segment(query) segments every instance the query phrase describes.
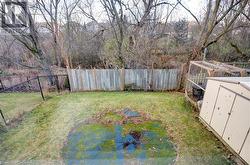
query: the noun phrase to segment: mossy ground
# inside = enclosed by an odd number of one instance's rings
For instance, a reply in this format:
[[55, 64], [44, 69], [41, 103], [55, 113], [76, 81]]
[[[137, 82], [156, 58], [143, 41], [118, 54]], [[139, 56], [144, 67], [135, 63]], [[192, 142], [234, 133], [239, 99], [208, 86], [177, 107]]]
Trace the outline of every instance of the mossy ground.
[[[183, 94], [179, 93], [166, 93], [156, 92], [152, 93], [140, 92], [89, 92], [84, 93], [71, 93], [59, 96], [55, 96], [38, 106], [29, 113], [25, 114], [23, 121], [17, 127], [9, 129], [7, 133], [1, 134], [0, 139], [0, 160], [5, 161], [18, 160], [18, 161], [41, 160], [51, 161], [58, 160], [62, 160], [61, 152], [70, 130], [89, 118], [96, 114], [107, 111], [115, 111], [128, 107], [138, 112], [143, 113], [148, 116], [153, 120], [161, 121], [162, 127], [165, 127], [165, 132], [177, 146], [177, 150], [178, 156], [176, 164], [230, 164], [231, 162], [226, 159], [228, 153], [220, 142], [208, 131], [201, 125], [197, 118], [197, 114], [193, 112], [191, 107], [185, 100]], [[6, 105], [7, 101], [15, 102], [15, 97], [7, 99], [1, 99], [1, 104]], [[0, 94], [0, 98], [5, 98], [4, 94]]]
[[[98, 120], [93, 119], [92, 123], [83, 123], [72, 131], [69, 135], [67, 142], [62, 151], [62, 155], [65, 159], [65, 163], [70, 164], [74, 163], [79, 165], [78, 161], [85, 160], [85, 164], [91, 164], [93, 159], [98, 159], [100, 164], [106, 164], [101, 160], [106, 159], [124, 161], [132, 159], [146, 163], [155, 164], [161, 164], [165, 165], [174, 163], [176, 158], [176, 153], [174, 145], [167, 137], [165, 129], [161, 127], [161, 122], [148, 120], [142, 115], [135, 117], [127, 118], [124, 114], [112, 111], [101, 115], [101, 118]], [[132, 139], [136, 141], [134, 138], [136, 138], [138, 143], [136, 145], [132, 142], [128, 143], [128, 136], [129, 138], [133, 132], [137, 134]], [[130, 146], [130, 148], [124, 146], [127, 142]], [[117, 140], [117, 138], [121, 138], [121, 141]], [[134, 119], [137, 123], [133, 123]], [[122, 147], [118, 147], [121, 145], [122, 143]]]

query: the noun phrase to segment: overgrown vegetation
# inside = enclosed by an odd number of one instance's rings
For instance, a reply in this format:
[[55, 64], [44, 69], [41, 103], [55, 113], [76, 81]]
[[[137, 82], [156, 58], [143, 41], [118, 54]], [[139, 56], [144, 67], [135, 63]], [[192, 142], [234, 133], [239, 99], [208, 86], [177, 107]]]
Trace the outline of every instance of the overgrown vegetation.
[[[249, 24], [250, 20], [250, 5], [248, 0], [232, 0], [226, 1], [216, 0], [200, 1], [199, 7], [196, 0], [189, 1], [187, 0], [130, 0], [74, 0], [70, 1], [62, 0], [37, 0], [33, 3], [28, 4], [27, 12], [29, 20], [29, 25], [24, 31], [17, 28], [3, 28], [0, 32], [0, 68], [33, 68], [42, 70], [47, 74], [51, 73], [50, 67], [54, 65], [73, 68], [79, 67], [86, 68], [147, 68], [151, 67], [158, 68], [179, 67], [178, 62], [188, 63], [191, 60], [200, 60], [203, 56], [203, 52], [207, 52], [207, 59], [212, 60], [217, 60], [230, 62], [235, 61], [248, 61], [250, 56], [249, 44], [250, 40]], [[6, 14], [0, 10], [0, 14]], [[168, 62], [172, 62], [172, 64], [165, 64]], [[5, 4], [0, 3], [1, 7]]]

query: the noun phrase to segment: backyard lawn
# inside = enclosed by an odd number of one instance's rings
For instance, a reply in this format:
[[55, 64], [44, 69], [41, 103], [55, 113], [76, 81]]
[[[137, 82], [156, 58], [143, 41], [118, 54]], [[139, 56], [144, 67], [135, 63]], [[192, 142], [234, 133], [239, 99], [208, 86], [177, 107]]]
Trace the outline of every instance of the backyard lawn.
[[6, 119], [8, 120], [12, 120], [21, 116], [23, 113], [28, 112], [32, 110], [43, 101], [42, 100], [40, 93], [6, 93], [4, 94], [0, 94], [0, 110], [1, 108], [3, 112]]
[[[8, 131], [0, 133], [0, 163], [3, 162], [15, 163], [17, 161], [32, 163], [32, 160], [42, 164], [49, 162], [53, 164], [60, 163], [73, 164], [65, 159], [72, 159], [65, 153], [70, 142], [67, 141], [71, 138], [80, 138], [71, 133], [81, 129], [86, 134], [86, 130], [90, 129], [100, 134], [104, 130], [112, 130], [113, 128], [101, 125], [98, 123], [113, 123], [119, 122], [123, 118], [118, 115], [125, 107], [141, 114], [140, 124], [126, 124], [123, 129], [130, 129], [133, 127], [137, 130], [142, 130], [147, 128], [154, 132], [160, 133], [162, 137], [170, 141], [169, 146], [176, 150], [176, 155], [173, 151], [166, 154], [165, 150], [161, 150], [163, 156], [174, 156], [175, 164], [228, 164], [233, 163], [227, 159], [228, 153], [220, 142], [208, 131], [200, 124], [197, 117], [197, 113], [193, 111], [190, 105], [186, 103], [182, 93], [144, 92], [87, 92], [83, 93], [69, 93], [53, 97], [43, 102], [38, 94], [0, 94], [0, 106], [8, 117], [17, 116], [19, 110], [23, 111], [27, 110], [28, 112], [24, 114], [23, 119], [16, 127], [8, 128]], [[154, 149], [158, 147], [151, 145], [146, 149], [151, 150], [145, 152], [150, 159], [150, 154], [159, 156]], [[163, 130], [152, 128], [150, 124], [159, 125]], [[110, 149], [113, 144], [111, 139], [105, 151]], [[81, 147], [86, 150], [87, 146], [81, 144]], [[95, 138], [86, 136], [88, 139]], [[84, 157], [78, 155], [79, 159]], [[88, 126], [89, 123], [93, 123], [95, 121], [92, 125]], [[88, 133], [92, 136], [94, 134]]]

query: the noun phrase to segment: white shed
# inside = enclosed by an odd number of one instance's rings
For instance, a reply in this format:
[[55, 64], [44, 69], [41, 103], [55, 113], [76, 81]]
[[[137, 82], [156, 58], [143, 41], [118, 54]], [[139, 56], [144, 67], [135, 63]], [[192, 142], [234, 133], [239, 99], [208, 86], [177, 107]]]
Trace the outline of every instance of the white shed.
[[202, 106], [200, 113], [200, 120], [211, 129], [216, 136], [225, 144], [229, 147], [231, 151], [238, 155], [242, 160], [249, 164], [250, 164], [250, 100], [250, 77], [209, 77], [208, 80]]

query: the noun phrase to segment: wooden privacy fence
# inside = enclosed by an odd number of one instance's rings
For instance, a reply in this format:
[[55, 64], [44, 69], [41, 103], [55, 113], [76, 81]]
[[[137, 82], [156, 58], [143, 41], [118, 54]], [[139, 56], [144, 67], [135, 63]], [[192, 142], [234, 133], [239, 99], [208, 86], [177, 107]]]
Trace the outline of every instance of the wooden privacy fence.
[[181, 79], [181, 74], [179, 69], [67, 69], [70, 85], [71, 91], [94, 91], [98, 90], [107, 91], [122, 91], [127, 89], [136, 90], [156, 90], [154, 91], [161, 90], [175, 90], [179, 88]]

